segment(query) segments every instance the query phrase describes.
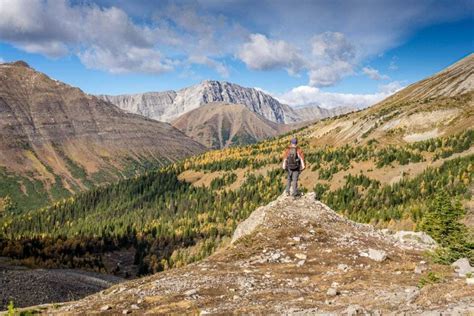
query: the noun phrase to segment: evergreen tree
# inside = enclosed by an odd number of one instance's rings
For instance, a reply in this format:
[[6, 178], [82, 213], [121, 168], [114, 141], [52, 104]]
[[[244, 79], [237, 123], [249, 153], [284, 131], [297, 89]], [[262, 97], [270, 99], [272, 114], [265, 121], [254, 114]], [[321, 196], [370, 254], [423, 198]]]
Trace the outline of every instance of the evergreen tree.
[[427, 233], [440, 244], [441, 248], [437, 253], [439, 262], [449, 263], [462, 257], [467, 257], [474, 263], [474, 245], [468, 242], [468, 236], [466, 226], [460, 222], [465, 213], [463, 208], [459, 201], [452, 202], [448, 194], [443, 190], [436, 194], [434, 199], [420, 224], [420, 229]]

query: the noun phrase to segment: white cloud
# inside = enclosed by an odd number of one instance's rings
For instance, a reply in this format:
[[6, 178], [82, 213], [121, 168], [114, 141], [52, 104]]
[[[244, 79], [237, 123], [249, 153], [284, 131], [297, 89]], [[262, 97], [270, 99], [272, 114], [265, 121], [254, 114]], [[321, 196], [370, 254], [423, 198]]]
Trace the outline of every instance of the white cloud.
[[161, 73], [171, 71], [174, 67], [175, 62], [169, 60], [163, 59], [160, 53], [152, 49], [145, 48], [131, 47], [123, 46], [124, 53], [98, 47], [92, 47], [78, 54], [82, 63], [88, 68], [105, 70], [114, 73], [126, 73], [130, 72], [151, 73]]
[[347, 61], [353, 60], [355, 56], [355, 48], [348, 40], [345, 35], [339, 32], [325, 32], [314, 37], [311, 41], [312, 55], [319, 59], [331, 61], [336, 61], [340, 60]]
[[309, 81], [309, 85], [314, 86], [331, 86], [347, 75], [353, 73], [355, 54], [355, 48], [342, 33], [332, 32], [325, 32], [312, 38], [309, 44], [311, 47], [311, 51], [309, 55], [304, 55], [299, 52], [304, 50], [294, 46], [285, 41], [268, 39], [264, 34], [251, 34], [248, 42], [244, 43], [240, 49], [237, 56], [251, 69], [258, 70], [267, 70], [283, 68], [293, 75], [297, 74], [304, 70], [308, 72]]
[[374, 80], [386, 80], [390, 79], [390, 77], [386, 75], [382, 75], [378, 70], [371, 67], [364, 67], [362, 70], [364, 74], [365, 74], [370, 78]]
[[391, 60], [388, 68], [393, 71], [396, 70], [398, 70], [398, 66], [397, 64], [398, 58], [397, 56], [393, 56]]
[[[244, 31], [235, 24], [229, 27], [227, 19], [205, 15], [199, 15], [191, 8], [171, 5], [163, 9], [163, 14], [153, 23], [138, 24], [133, 22], [126, 12], [116, 7], [100, 7], [93, 4], [87, 5], [83, 3], [74, 5], [66, 0], [0, 0], [0, 39], [28, 52], [41, 54], [55, 59], [70, 54], [76, 54], [86, 67], [108, 71], [112, 73], [124, 73], [133, 72], [158, 74], [174, 70], [177, 65], [192, 64], [202, 64], [214, 69], [222, 76], [229, 76], [228, 68], [213, 57], [228, 53], [228, 45], [221, 45], [219, 39], [224, 37], [241, 38], [237, 34]], [[197, 55], [201, 58], [192, 57]]]
[[356, 51], [354, 45], [351, 44], [344, 34], [337, 32], [325, 32], [313, 37], [311, 41], [311, 52], [312, 54], [311, 65], [309, 73], [309, 85], [318, 87], [325, 86], [329, 86], [333, 85], [342, 79], [343, 77], [353, 73], [353, 71], [356, 55]]
[[287, 92], [280, 95], [273, 94], [279, 101], [293, 106], [311, 104], [316, 104], [322, 107], [331, 108], [342, 106], [346, 106], [362, 108], [372, 105], [382, 100], [403, 88], [399, 82], [393, 82], [379, 87], [379, 92], [372, 94], [358, 94], [338, 93], [324, 92], [315, 87], [309, 86], [301, 86], [294, 88]]
[[379, 85], [378, 89], [379, 89], [380, 92], [388, 94], [391, 94], [400, 90], [404, 88], [404, 86], [401, 82], [397, 81], [394, 81], [384, 85]]
[[224, 63], [217, 61], [205, 56], [189, 56], [188, 61], [192, 64], [200, 64], [205, 65], [216, 70], [221, 76], [226, 78], [229, 77], [230, 73], [228, 68]]
[[350, 75], [353, 71], [353, 66], [350, 62], [338, 60], [326, 65], [312, 67], [312, 68], [309, 72], [309, 85], [313, 86], [322, 87], [332, 86], [341, 80], [345, 76]]
[[6, 40], [28, 52], [38, 53], [51, 57], [59, 57], [72, 53], [77, 54], [84, 65], [90, 68], [106, 70], [114, 73], [137, 72], [162, 73], [173, 69], [171, 62], [163, 58], [160, 52], [154, 48], [154, 32], [151, 28], [137, 26], [132, 22], [124, 11], [114, 7], [102, 9], [96, 6], [73, 6], [65, 0], [34, 1], [30, 0], [2, 0], [0, 4], [0, 11], [2, 15], [0, 22], [0, 38]]
[[291, 74], [296, 74], [301, 70], [305, 63], [305, 62], [298, 52], [298, 50], [287, 42], [280, 40], [271, 40], [262, 34], [251, 34], [248, 42], [244, 43], [240, 49], [237, 55], [249, 68], [256, 70], [269, 70], [279, 68], [284, 68]]
[[[137, 72], [160, 73], [195, 64], [205, 65], [215, 70], [222, 76], [228, 75], [229, 69], [223, 60], [236, 56], [245, 62], [250, 69], [263, 70], [280, 68], [285, 69], [291, 74], [308, 73], [308, 85], [327, 86], [335, 84], [345, 76], [351, 75], [367, 57], [375, 56], [397, 46], [417, 30], [428, 25], [468, 17], [473, 9], [473, 0], [443, 1], [422, 0], [416, 1], [396, 1], [390, 0], [368, 1], [304, 1], [296, 5], [291, 1], [232, 1], [199, 0], [183, 1], [67, 0], [0, 0], [0, 41], [9, 43], [23, 50], [55, 58], [71, 54], [76, 55], [89, 67], [115, 72]], [[388, 68], [396, 69], [396, 59]], [[139, 61], [140, 56], [150, 60]]]

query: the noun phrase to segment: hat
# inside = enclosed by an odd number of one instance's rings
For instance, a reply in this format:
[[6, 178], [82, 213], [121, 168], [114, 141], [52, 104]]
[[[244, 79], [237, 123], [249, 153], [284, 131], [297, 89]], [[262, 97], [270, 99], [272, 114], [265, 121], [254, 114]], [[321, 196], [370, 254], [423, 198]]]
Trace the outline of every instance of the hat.
[[297, 138], [292, 138], [290, 142], [292, 144], [296, 145], [298, 142]]

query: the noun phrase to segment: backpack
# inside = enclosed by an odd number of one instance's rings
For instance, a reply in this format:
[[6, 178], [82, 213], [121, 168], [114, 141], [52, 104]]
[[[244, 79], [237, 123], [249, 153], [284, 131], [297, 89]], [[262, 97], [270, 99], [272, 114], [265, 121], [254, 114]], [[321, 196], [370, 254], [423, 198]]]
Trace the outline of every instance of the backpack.
[[297, 151], [296, 147], [291, 147], [287, 158], [287, 168], [292, 171], [299, 170], [300, 168], [300, 159], [297, 153]]

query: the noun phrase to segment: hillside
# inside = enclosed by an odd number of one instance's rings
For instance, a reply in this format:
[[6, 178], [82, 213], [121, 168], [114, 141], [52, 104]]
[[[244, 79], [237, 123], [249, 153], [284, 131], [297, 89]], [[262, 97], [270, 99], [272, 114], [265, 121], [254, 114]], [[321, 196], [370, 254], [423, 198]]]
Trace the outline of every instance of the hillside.
[[57, 81], [29, 67], [26, 63], [17, 62], [9, 64], [0, 64], [0, 211], [2, 207], [2, 198], [9, 196], [15, 205], [21, 208], [44, 206], [50, 202], [91, 187], [95, 184], [111, 182], [128, 175], [134, 175], [136, 170], [154, 165], [159, 166], [202, 152], [205, 148], [168, 124], [158, 122], [125, 112], [112, 104], [86, 94], [80, 90]]
[[423, 251], [433, 249], [437, 245], [430, 237], [420, 233], [406, 232], [402, 235], [379, 231], [368, 225], [357, 224], [342, 217], [323, 204], [317, 201], [313, 192], [297, 200], [283, 196], [253, 212], [248, 219], [238, 226], [232, 244], [218, 251], [210, 257], [196, 264], [117, 285], [82, 300], [44, 309], [47, 314], [86, 314], [96, 312], [110, 313], [153, 314], [179, 313], [244, 314], [292, 314], [309, 315], [325, 313], [369, 314], [437, 312], [452, 313], [466, 313], [474, 308], [474, 287], [467, 284], [465, 278], [454, 276], [450, 267], [427, 263], [424, 258]]
[[172, 125], [180, 130], [188, 136], [209, 148], [217, 149], [227, 147], [231, 145], [242, 145], [251, 144], [289, 131], [293, 127], [290, 125], [280, 124], [270, 121], [250, 110], [246, 107], [238, 104], [212, 103], [187, 112], [172, 122]]
[[221, 102], [229, 104], [241, 104], [246, 106], [250, 110], [262, 116], [271, 121], [279, 123], [291, 123], [299, 121], [300, 119], [293, 109], [287, 105], [281, 103], [269, 95], [257, 89], [243, 87], [239, 85], [222, 81], [205, 80], [199, 84], [176, 91], [154, 92], [141, 94], [112, 96], [105, 95], [97, 96], [103, 99], [111, 102], [123, 109], [130, 112], [140, 114], [156, 120], [169, 122], [184, 114], [205, 104], [216, 102]]
[[415, 142], [441, 136], [445, 136], [472, 128], [473, 124], [474, 104], [473, 98], [474, 90], [474, 54], [471, 54], [448, 68], [428, 78], [413, 84], [373, 106], [363, 111], [356, 112], [340, 118], [319, 123], [307, 130], [307, 136], [312, 139], [312, 144], [319, 146], [324, 145], [342, 145], [354, 142], [365, 144], [375, 139], [386, 144], [398, 144]]

